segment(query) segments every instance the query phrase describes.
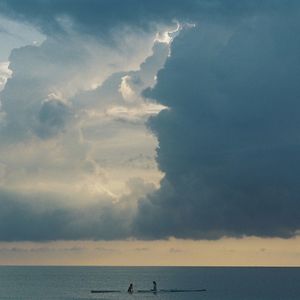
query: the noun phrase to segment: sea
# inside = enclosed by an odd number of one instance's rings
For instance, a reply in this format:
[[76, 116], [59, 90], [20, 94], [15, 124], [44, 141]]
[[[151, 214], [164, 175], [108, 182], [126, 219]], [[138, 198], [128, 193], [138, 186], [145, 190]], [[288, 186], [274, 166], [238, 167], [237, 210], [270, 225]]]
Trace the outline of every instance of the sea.
[[[4, 266], [0, 266], [0, 299], [29, 300], [64, 300], [79, 299], [84, 300], [91, 299], [150, 299], [166, 299], [183, 300], [188, 299], [221, 300], [300, 300], [300, 268], [246, 267], [58, 267]], [[135, 290], [150, 290], [155, 279], [158, 289], [182, 289], [186, 290], [199, 289], [207, 289], [203, 292], [154, 293], [137, 293], [129, 294], [125, 291], [132, 282]], [[91, 294], [91, 290], [120, 290], [120, 293]]]

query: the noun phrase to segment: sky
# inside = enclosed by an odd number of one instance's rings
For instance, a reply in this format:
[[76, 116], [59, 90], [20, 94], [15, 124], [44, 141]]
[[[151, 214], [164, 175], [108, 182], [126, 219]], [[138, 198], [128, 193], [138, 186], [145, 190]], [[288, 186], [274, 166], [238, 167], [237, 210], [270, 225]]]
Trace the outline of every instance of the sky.
[[300, 134], [300, 67], [300, 3], [295, 0], [246, 0], [242, 1], [222, 0], [153, 1], [139, 0], [0, 0], [0, 265], [112, 265], [300, 266]]

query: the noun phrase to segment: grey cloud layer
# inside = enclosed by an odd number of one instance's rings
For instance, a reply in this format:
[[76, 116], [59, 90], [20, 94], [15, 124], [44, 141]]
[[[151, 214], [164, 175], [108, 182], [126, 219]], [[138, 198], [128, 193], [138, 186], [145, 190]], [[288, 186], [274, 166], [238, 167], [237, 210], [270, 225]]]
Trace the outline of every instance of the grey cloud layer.
[[147, 30], [153, 27], [156, 22], [169, 23], [176, 19], [183, 21], [207, 20], [214, 21], [217, 19], [226, 19], [232, 22], [236, 17], [239, 18], [252, 13], [257, 12], [271, 11], [297, 5], [297, 0], [287, 0], [283, 6], [280, 0], [265, 1], [251, 0], [238, 1], [232, 0], [187, 0], [183, 2], [180, 0], [153, 0], [149, 1], [131, 0], [122, 1], [118, 0], [79, 0], [75, 1], [63, 0], [0, 0], [0, 12], [8, 16], [29, 22], [37, 26], [45, 33], [49, 35], [56, 35], [60, 33], [65, 33], [70, 27], [74, 30], [86, 34], [107, 37], [113, 28], [125, 26], [133, 26], [137, 28]]
[[71, 24], [72, 29], [89, 35], [106, 36], [113, 28], [123, 26], [129, 26], [133, 25], [146, 30], [151, 28], [151, 22], [158, 21], [169, 23], [173, 18], [182, 16], [197, 10], [198, 6], [197, 1], [191, 0], [186, 1], [184, 6], [181, 5], [181, 1], [148, 1], [130, 0], [125, 1], [113, 0], [107, 1], [87, 0], [89, 1], [81, 0], [74, 2], [66, 0], [43, 1], [39, 0], [19, 1], [8, 1], [2, 0], [0, 3], [1, 12], [14, 18], [28, 21], [38, 26], [41, 30], [47, 34], [53, 34], [64, 33], [67, 27]]
[[133, 219], [137, 199], [146, 193], [151, 193], [154, 189], [153, 185], [144, 183], [141, 179], [132, 179], [128, 184], [130, 192], [122, 196], [117, 203], [113, 203], [113, 199], [106, 195], [96, 198], [93, 202], [80, 205], [72, 205], [72, 201], [75, 199], [82, 202], [87, 195], [82, 194], [66, 195], [62, 196], [59, 191], [51, 193], [19, 192], [0, 189], [0, 241], [39, 241], [62, 240], [112, 240], [128, 238], [132, 235], [131, 228], [131, 223]]
[[165, 69], [159, 72], [157, 85], [154, 89], [145, 91], [145, 95], [157, 99], [169, 108], [150, 120], [150, 126], [159, 140], [158, 156], [157, 160], [161, 169], [166, 175], [159, 190], [140, 203], [139, 214], [136, 226], [142, 237], [159, 238], [170, 236], [189, 238], [205, 238], [212, 239], [224, 236], [239, 236], [248, 235], [290, 237], [296, 234], [300, 227], [300, 165], [299, 161], [300, 141], [299, 137], [300, 93], [300, 41], [298, 33], [300, 26], [300, 5], [297, 9], [263, 14], [244, 19], [243, 22], [231, 25], [202, 23], [202, 26], [186, 33], [177, 38], [172, 47], [172, 54], [166, 64]]

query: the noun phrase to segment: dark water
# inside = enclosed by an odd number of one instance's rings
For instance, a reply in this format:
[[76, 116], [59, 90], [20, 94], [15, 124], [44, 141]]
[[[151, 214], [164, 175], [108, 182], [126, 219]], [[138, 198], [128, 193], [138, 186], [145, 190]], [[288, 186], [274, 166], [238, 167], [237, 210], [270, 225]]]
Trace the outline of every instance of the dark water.
[[[0, 299], [40, 299], [51, 299], [55, 300], [78, 299], [170, 299], [178, 300], [195, 299], [215, 300], [219, 299], [234, 300], [248, 300], [253, 299], [262, 300], [300, 300], [300, 268], [211, 268], [201, 267], [197, 268], [183, 267], [0, 267]], [[168, 289], [172, 288], [193, 289], [206, 288], [207, 292], [195, 293], [145, 294], [137, 294], [129, 295], [125, 292], [130, 282], [134, 282], [134, 287], [138, 289], [151, 289], [153, 279], [157, 281], [159, 289]], [[89, 293], [93, 289], [116, 289], [124, 290], [124, 293], [102, 295]]]

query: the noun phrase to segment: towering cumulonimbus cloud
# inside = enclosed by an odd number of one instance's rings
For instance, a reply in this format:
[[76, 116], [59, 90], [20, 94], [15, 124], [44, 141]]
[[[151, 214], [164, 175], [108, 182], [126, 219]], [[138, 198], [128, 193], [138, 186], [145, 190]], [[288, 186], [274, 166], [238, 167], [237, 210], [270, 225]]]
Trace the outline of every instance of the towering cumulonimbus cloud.
[[[299, 103], [300, 55], [299, 24], [300, 6], [297, 0], [283, 1], [186, 0], [147, 1], [137, 0], [120, 1], [116, 0], [0, 0], [0, 15], [38, 28], [45, 37], [44, 41], [13, 50], [9, 59], [10, 73], [5, 65], [2, 82], [0, 121], [0, 241], [89, 239], [166, 238], [173, 236], [181, 238], [214, 239], [226, 236], [241, 236], [248, 235], [290, 237], [296, 235], [300, 227], [299, 178]], [[164, 176], [159, 189], [155, 190], [155, 184], [161, 178], [152, 158], [155, 140], [145, 138], [147, 134], [143, 123], [148, 116], [156, 114], [164, 105], [168, 108], [149, 120], [149, 127], [158, 139], [157, 163]], [[175, 29], [177, 22], [189, 25], [174, 40], [169, 54], [169, 44], [159, 43], [155, 37], [158, 31], [166, 33]], [[145, 98], [154, 98], [160, 105], [153, 108], [139, 94], [146, 86], [152, 86], [157, 78], [157, 84], [144, 92]], [[167, 58], [166, 66], [155, 78]]]
[[139, 235], [145, 238], [162, 238], [166, 237], [215, 239], [224, 236], [242, 237], [247, 236], [293, 237], [300, 228], [300, 164], [299, 160], [300, 148], [300, 101], [300, 40], [298, 35], [300, 10], [300, 5], [296, 7], [284, 7], [280, 10], [255, 14], [235, 23], [204, 22], [196, 28], [183, 33], [174, 41], [169, 58], [164, 69], [159, 72], [156, 87], [145, 91], [145, 96], [155, 99], [169, 108], [150, 120], [149, 125], [158, 138], [157, 161], [161, 170], [165, 173], [160, 189], [140, 203], [136, 226]]

